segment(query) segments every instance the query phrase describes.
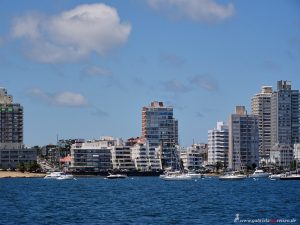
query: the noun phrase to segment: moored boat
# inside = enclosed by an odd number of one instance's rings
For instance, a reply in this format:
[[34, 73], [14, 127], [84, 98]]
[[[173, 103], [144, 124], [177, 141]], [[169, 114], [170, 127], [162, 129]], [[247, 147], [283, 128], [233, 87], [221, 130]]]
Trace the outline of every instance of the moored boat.
[[254, 173], [248, 176], [251, 178], [268, 178], [271, 174], [267, 172], [264, 172], [264, 171], [260, 169], [256, 169]]
[[272, 174], [268, 177], [271, 179], [279, 179], [284, 175], [282, 174]]
[[247, 176], [239, 173], [235, 171], [236, 172], [230, 172], [226, 173], [223, 175], [219, 177], [219, 180], [243, 180], [247, 178]]
[[66, 174], [63, 172], [51, 172], [51, 173], [46, 175], [44, 178], [45, 179], [49, 179], [64, 180], [68, 180], [75, 179], [73, 175], [71, 174]]
[[285, 175], [281, 177], [280, 176], [280, 180], [300, 180], [300, 174], [291, 174], [289, 175]]
[[105, 178], [110, 179], [123, 179], [127, 178], [127, 175], [125, 174], [110, 174]]
[[166, 181], [174, 181], [185, 180], [189, 180], [193, 179], [191, 175], [190, 177], [188, 174], [183, 173], [179, 171], [175, 171], [171, 172], [170, 171], [165, 174], [161, 175], [160, 174], [160, 179], [162, 179]]

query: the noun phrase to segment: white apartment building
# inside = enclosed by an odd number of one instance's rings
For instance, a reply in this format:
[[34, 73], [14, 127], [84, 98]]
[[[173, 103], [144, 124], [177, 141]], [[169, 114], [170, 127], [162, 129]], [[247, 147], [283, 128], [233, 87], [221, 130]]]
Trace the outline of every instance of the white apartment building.
[[208, 131], [208, 165], [216, 165], [218, 161], [219, 162], [222, 163], [224, 167], [228, 167], [228, 147], [229, 149], [228, 142], [228, 125], [227, 125], [223, 122], [217, 122], [217, 127], [213, 129]]
[[113, 169], [118, 170], [125, 170], [123, 171], [135, 170], [135, 165], [133, 160], [132, 159], [131, 149], [129, 146], [117, 145], [111, 148], [111, 158]]
[[271, 148], [270, 155], [270, 163], [285, 168], [289, 169], [292, 161], [293, 161], [294, 157], [293, 152], [293, 148], [289, 146], [291, 145], [285, 144], [277, 144]]
[[162, 168], [161, 160], [159, 157], [159, 149], [157, 148], [151, 147], [149, 146], [149, 142], [145, 139], [140, 139], [137, 144], [131, 147], [132, 160], [134, 161], [135, 169], [139, 171], [154, 171], [161, 170]]
[[270, 86], [264, 86], [261, 88], [261, 92], [252, 97], [251, 102], [252, 114], [257, 116], [258, 121], [259, 139], [259, 153], [261, 158], [268, 158], [270, 153], [271, 145], [271, 107], [272, 87]]
[[112, 164], [111, 159], [112, 155], [111, 151], [113, 146], [116, 144], [116, 140], [110, 137], [104, 137], [99, 140], [87, 141], [82, 140], [77, 140], [71, 147], [71, 165], [70, 169], [80, 171], [99, 172], [108, 170], [112, 168]]
[[180, 154], [180, 158], [182, 162], [183, 166], [185, 170], [197, 170], [201, 168], [202, 166], [203, 161], [202, 160], [202, 152], [201, 154], [199, 147], [198, 149], [194, 147], [189, 147], [186, 149], [181, 151]]
[[294, 154], [293, 152], [294, 159], [298, 161], [299, 163], [300, 161], [300, 143], [296, 143], [298, 144], [294, 144]]

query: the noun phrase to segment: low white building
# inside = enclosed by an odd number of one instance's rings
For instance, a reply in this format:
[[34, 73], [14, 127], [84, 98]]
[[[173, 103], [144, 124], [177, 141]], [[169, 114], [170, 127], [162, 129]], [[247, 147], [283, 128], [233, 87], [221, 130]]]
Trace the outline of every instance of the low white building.
[[294, 158], [293, 153], [293, 148], [292, 148], [288, 145], [283, 145], [277, 144], [271, 148], [270, 153], [270, 163], [279, 166], [286, 168], [289, 168]]
[[111, 153], [112, 159], [111, 157], [113, 169], [120, 170], [124, 170], [126, 171], [135, 169], [134, 161], [132, 159], [131, 153], [131, 149], [129, 146], [117, 145], [118, 146], [113, 146], [111, 149]]
[[189, 147], [186, 149], [181, 151], [180, 154], [180, 158], [182, 162], [183, 166], [185, 170], [197, 170], [201, 168], [202, 166], [202, 154], [200, 149], [198, 148], [193, 147]]
[[151, 147], [149, 146], [149, 142], [145, 139], [140, 139], [135, 145], [131, 147], [132, 155], [132, 161], [133, 159], [135, 165], [135, 169], [139, 171], [152, 171], [161, 170], [162, 168], [161, 160], [159, 157], [159, 149], [157, 148]]

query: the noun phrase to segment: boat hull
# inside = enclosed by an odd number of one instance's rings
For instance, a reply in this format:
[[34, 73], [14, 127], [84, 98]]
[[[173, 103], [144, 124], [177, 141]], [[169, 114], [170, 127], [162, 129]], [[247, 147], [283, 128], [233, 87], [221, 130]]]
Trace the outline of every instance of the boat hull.
[[300, 180], [300, 175], [293, 175], [295, 176], [291, 175], [293, 176], [280, 177], [280, 180]]

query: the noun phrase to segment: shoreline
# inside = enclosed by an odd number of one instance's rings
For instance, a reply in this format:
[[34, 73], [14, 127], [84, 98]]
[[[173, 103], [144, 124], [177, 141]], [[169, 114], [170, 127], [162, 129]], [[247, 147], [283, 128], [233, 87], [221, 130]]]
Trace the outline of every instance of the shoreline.
[[41, 173], [33, 173], [27, 172], [11, 171], [0, 171], [0, 179], [3, 178], [41, 178], [45, 176], [45, 174]]

